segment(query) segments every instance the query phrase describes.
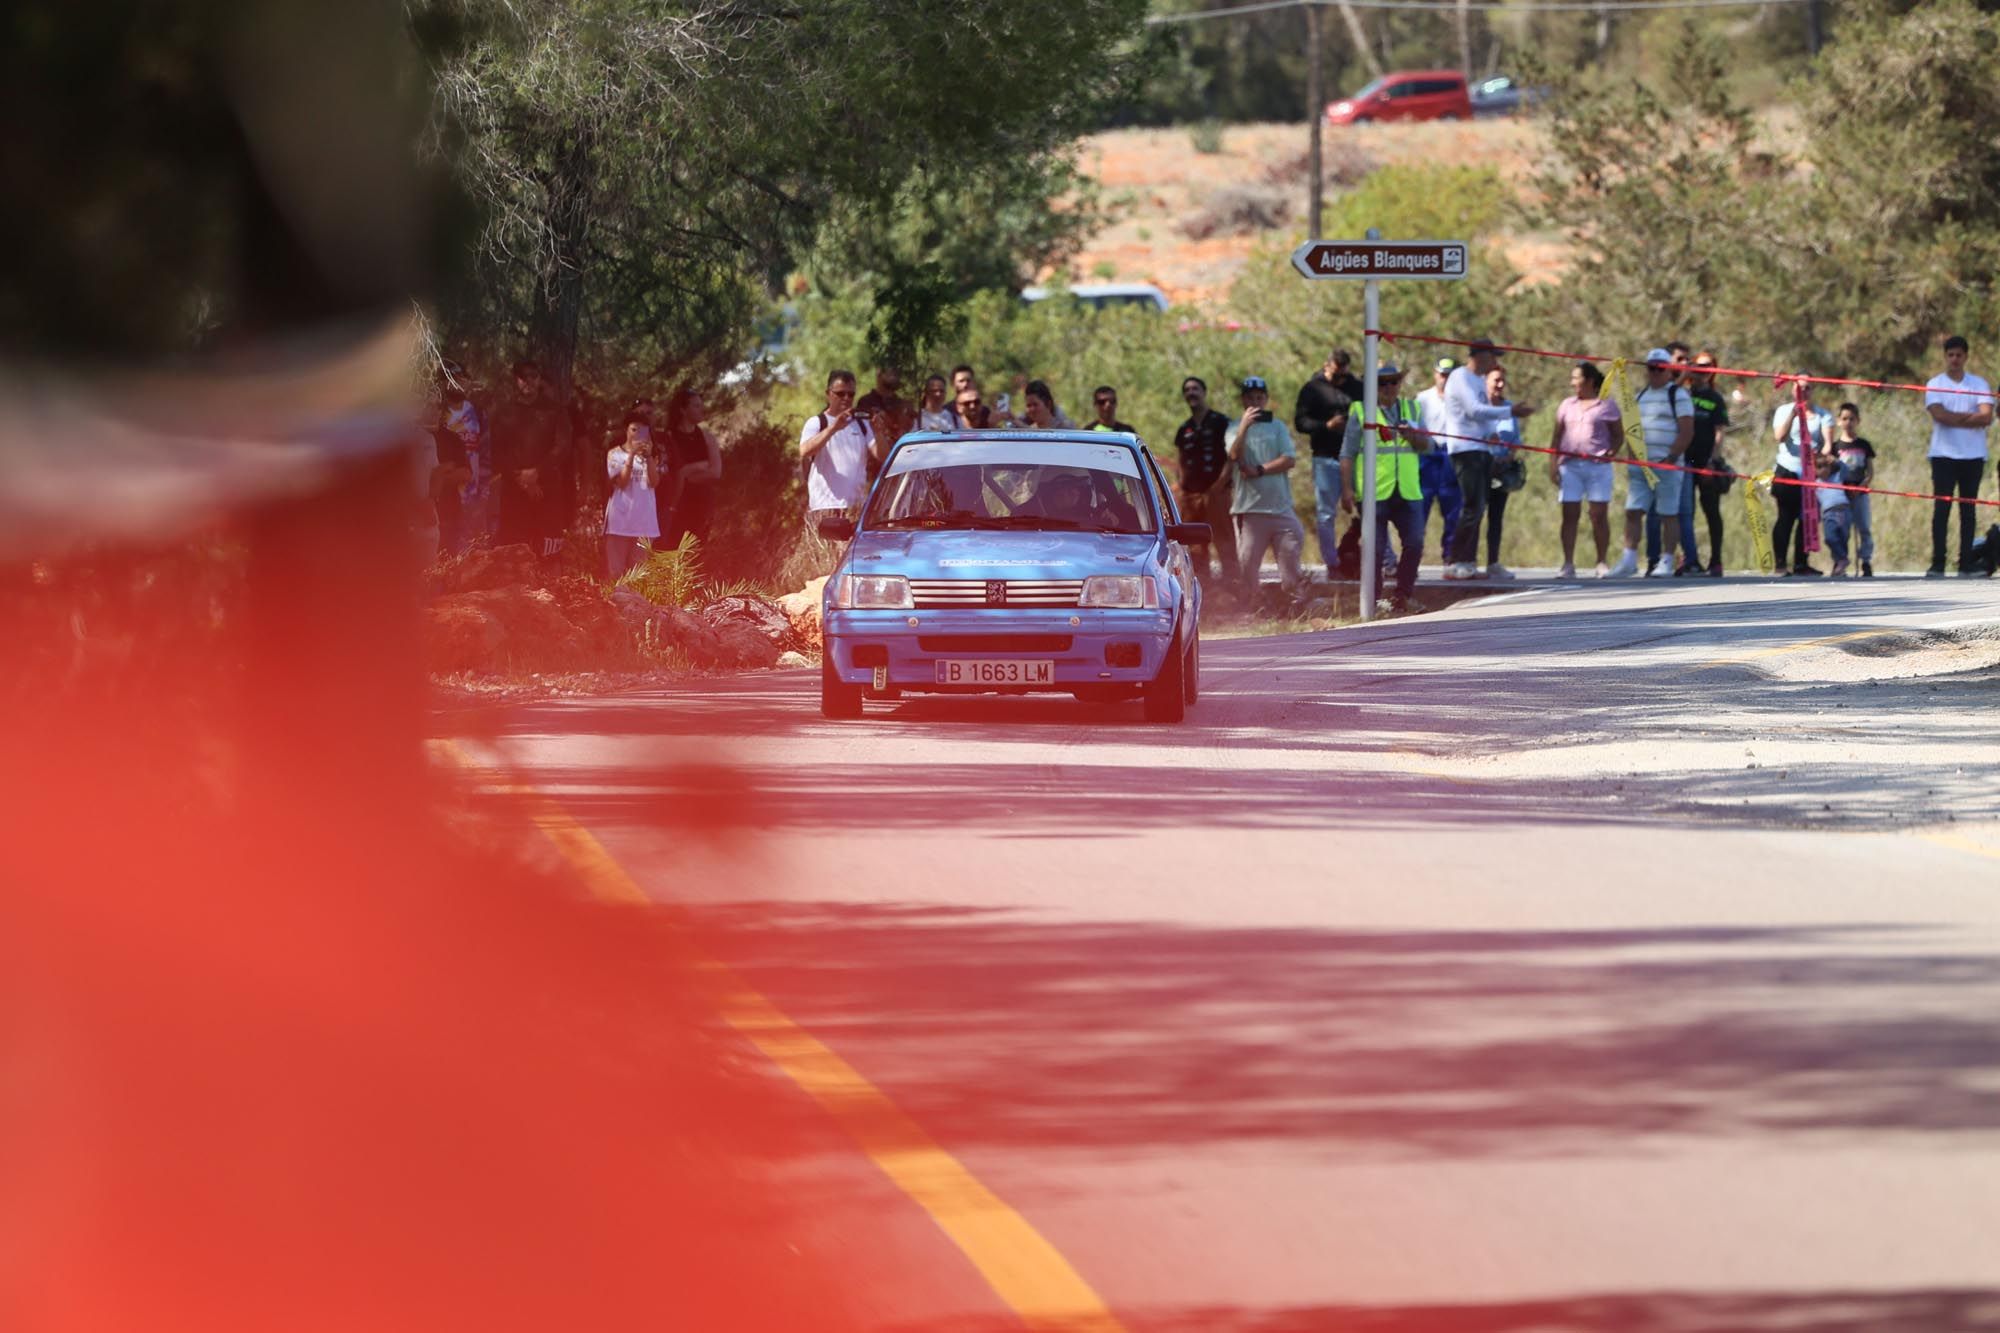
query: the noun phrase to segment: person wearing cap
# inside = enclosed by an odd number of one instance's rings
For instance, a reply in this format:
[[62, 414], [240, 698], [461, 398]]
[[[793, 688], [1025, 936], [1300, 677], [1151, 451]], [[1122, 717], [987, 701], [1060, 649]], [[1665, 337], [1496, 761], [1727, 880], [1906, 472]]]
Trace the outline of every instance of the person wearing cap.
[[[1611, 572], [1612, 577], [1627, 577], [1639, 572], [1638, 550], [1647, 513], [1657, 513], [1660, 519], [1662, 550], [1647, 577], [1673, 576], [1677, 563], [1674, 552], [1680, 547], [1680, 504], [1686, 475], [1678, 470], [1630, 467], [1628, 472], [1623, 555]], [[1635, 396], [1648, 462], [1679, 464], [1693, 438], [1693, 395], [1674, 380], [1672, 353], [1657, 346], [1646, 354], [1646, 384]]]
[[[1693, 360], [1689, 344], [1676, 340], [1664, 344], [1671, 358], [1670, 382], [1689, 398], [1693, 406], [1691, 439], [1681, 461], [1686, 467], [1705, 467], [1712, 448], [1713, 427], [1705, 424], [1702, 396], [1697, 395], [1692, 384]], [[1682, 473], [1682, 482], [1679, 509], [1680, 552], [1674, 573], [1676, 577], [1705, 573], [1700, 561], [1695, 519], [1698, 477]], [[1672, 550], [1663, 541], [1661, 519], [1657, 512], [1648, 513], [1645, 522], [1645, 560], [1649, 567], [1656, 565], [1663, 550]], [[1704, 450], [1705, 440], [1711, 447]]]
[[1337, 577], [1336, 563], [1338, 510], [1342, 493], [1341, 472], [1342, 447], [1351, 413], [1364, 399], [1364, 385], [1349, 372], [1353, 357], [1346, 348], [1334, 347], [1321, 368], [1301, 386], [1295, 403], [1294, 428], [1306, 439], [1311, 451], [1316, 510], [1315, 526], [1321, 553], [1330, 579]]
[[1296, 595], [1302, 585], [1301, 556], [1304, 533], [1292, 501], [1289, 474], [1296, 464], [1296, 450], [1289, 430], [1268, 410], [1269, 390], [1263, 377], [1252, 375], [1241, 381], [1242, 415], [1229, 432], [1225, 446], [1236, 476], [1231, 508], [1242, 575], [1247, 593], [1254, 598], [1259, 590], [1261, 567], [1266, 550], [1274, 550], [1278, 558], [1282, 586], [1287, 595]]
[[1461, 494], [1461, 509], [1445, 574], [1446, 579], [1463, 580], [1478, 577], [1479, 569], [1475, 562], [1481, 526], [1488, 505], [1496, 470], [1495, 455], [1490, 448], [1497, 425], [1530, 415], [1534, 408], [1525, 402], [1491, 403], [1486, 378], [1498, 365], [1502, 352], [1491, 340], [1479, 339], [1469, 345], [1468, 364], [1454, 369], [1447, 381], [1444, 394], [1447, 423], [1445, 443]]
[[[1377, 371], [1377, 397], [1376, 528], [1378, 553], [1387, 552], [1389, 527], [1394, 524], [1400, 549], [1391, 604], [1398, 612], [1416, 609], [1412, 599], [1418, 574], [1423, 528], [1423, 495], [1419, 464], [1432, 450], [1432, 440], [1422, 428], [1416, 401], [1401, 396], [1403, 377], [1397, 365], [1384, 364]], [[1361, 411], [1358, 403], [1345, 429], [1341, 460], [1343, 508], [1356, 506], [1366, 444]]]
[[[1435, 448], [1419, 457], [1419, 470], [1424, 495], [1420, 533], [1426, 528], [1434, 504], [1441, 514], [1440, 552], [1443, 563], [1450, 565], [1453, 537], [1461, 508], [1461, 496], [1448, 454], [1443, 448]], [[1437, 442], [1448, 429], [1444, 393], [1450, 374], [1459, 367], [1458, 359], [1447, 356], [1435, 361], [1433, 385], [1417, 394], [1416, 401], [1420, 423], [1427, 434]]]

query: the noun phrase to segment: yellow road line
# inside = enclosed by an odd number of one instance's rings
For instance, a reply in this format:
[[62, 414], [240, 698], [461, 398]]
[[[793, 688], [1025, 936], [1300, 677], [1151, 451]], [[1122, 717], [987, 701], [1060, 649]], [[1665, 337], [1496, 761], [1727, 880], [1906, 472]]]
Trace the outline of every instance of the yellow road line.
[[[1028, 1328], [1057, 1333], [1123, 1333], [1123, 1325], [1057, 1249], [859, 1071], [790, 1018], [722, 962], [696, 952], [697, 975], [718, 1013], [822, 1107], [884, 1174], [930, 1215]], [[500, 790], [525, 802], [533, 822], [602, 902], [624, 905], [652, 905], [651, 899], [599, 841], [554, 800], [533, 787], [509, 781], [449, 740], [432, 742], [433, 750]]]
[[1937, 832], [1922, 832], [1917, 835], [1927, 841], [1953, 850], [2000, 861], [2000, 846], [1986, 843], [1961, 834]]
[[1919, 632], [1906, 627], [1885, 627], [1805, 640], [1758, 650], [1741, 656], [1713, 659], [1688, 668], [1690, 672], [1743, 664], [1769, 657], [1784, 655], [1813, 648], [1896, 634]]

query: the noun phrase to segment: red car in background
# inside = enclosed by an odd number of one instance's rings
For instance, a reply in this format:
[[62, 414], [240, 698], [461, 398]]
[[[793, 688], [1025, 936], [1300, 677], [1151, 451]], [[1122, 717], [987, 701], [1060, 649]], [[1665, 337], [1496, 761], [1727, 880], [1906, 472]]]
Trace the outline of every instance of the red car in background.
[[1472, 105], [1465, 76], [1455, 69], [1395, 72], [1374, 80], [1353, 96], [1327, 105], [1324, 118], [1331, 124], [1352, 124], [1373, 121], [1421, 121], [1447, 119], [1468, 120], [1472, 117]]

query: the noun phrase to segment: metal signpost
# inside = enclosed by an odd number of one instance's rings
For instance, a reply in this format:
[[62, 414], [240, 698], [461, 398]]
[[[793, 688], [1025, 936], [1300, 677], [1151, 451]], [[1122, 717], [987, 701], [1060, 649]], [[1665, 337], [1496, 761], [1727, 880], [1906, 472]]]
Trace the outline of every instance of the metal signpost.
[[[1376, 520], [1376, 479], [1378, 432], [1366, 428], [1378, 419], [1378, 336], [1381, 280], [1458, 280], [1466, 275], [1468, 248], [1464, 242], [1430, 240], [1382, 241], [1376, 228], [1369, 228], [1364, 241], [1308, 240], [1292, 254], [1293, 265], [1305, 278], [1362, 280], [1365, 284], [1363, 463], [1361, 471], [1362, 521], [1361, 619], [1373, 619], [1380, 575]], [[1321, 554], [1331, 564], [1330, 552]]]

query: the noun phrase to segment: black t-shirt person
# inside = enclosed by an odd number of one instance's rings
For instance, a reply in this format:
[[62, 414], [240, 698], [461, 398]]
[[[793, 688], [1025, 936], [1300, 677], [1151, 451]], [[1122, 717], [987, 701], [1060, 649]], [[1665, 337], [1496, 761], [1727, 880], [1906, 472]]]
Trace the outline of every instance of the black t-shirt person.
[[1199, 419], [1191, 417], [1178, 429], [1174, 441], [1184, 490], [1191, 493], [1209, 490], [1225, 474], [1228, 464], [1226, 435], [1232, 423], [1225, 415], [1211, 408]]
[[1707, 468], [1711, 465], [1720, 429], [1727, 426], [1730, 420], [1725, 397], [1719, 389], [1688, 386], [1687, 391], [1693, 408], [1691, 440], [1685, 456], [1685, 465], [1696, 468]]
[[1350, 373], [1340, 372], [1330, 380], [1322, 373], [1312, 374], [1301, 388], [1295, 403], [1294, 426], [1299, 433], [1307, 436], [1314, 457], [1336, 459], [1340, 456], [1350, 409], [1364, 401], [1364, 385]]

